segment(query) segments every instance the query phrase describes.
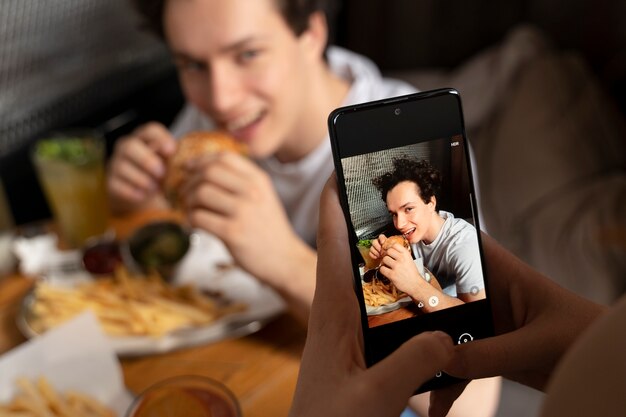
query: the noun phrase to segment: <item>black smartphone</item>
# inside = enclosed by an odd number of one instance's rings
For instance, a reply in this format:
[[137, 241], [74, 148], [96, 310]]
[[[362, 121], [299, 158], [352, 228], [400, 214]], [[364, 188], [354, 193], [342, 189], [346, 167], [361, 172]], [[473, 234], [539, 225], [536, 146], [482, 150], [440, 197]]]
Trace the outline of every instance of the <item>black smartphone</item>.
[[[360, 305], [365, 346], [366, 361], [369, 367], [382, 359], [411, 337], [423, 331], [442, 330], [449, 334], [455, 343], [466, 343], [493, 335], [493, 325], [468, 144], [465, 133], [460, 96], [455, 89], [440, 89], [339, 108], [329, 115], [329, 130], [341, 202], [348, 226], [356, 295]], [[445, 373], [439, 372], [415, 393], [432, 390], [458, 381]]]

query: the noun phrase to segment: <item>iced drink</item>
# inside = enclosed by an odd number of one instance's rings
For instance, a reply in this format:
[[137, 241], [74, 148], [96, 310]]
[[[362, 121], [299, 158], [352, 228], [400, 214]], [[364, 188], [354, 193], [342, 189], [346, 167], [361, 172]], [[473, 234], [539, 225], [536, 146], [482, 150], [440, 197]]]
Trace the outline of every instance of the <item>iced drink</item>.
[[92, 134], [60, 133], [37, 142], [31, 155], [40, 181], [56, 223], [63, 246], [70, 248], [79, 248], [91, 237], [103, 234], [108, 227], [108, 206], [105, 187], [105, 140]]
[[371, 240], [367, 239], [363, 239], [358, 242], [357, 247], [365, 263], [365, 270], [376, 268], [380, 264], [380, 260], [373, 259], [369, 256], [369, 252], [371, 247]]

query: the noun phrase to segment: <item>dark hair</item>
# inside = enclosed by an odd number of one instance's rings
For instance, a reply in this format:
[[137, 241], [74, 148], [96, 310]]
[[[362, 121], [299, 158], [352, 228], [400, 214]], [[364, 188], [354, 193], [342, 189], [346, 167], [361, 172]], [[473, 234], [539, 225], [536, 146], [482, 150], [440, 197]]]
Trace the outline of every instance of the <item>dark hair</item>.
[[433, 196], [437, 197], [440, 191], [441, 185], [441, 175], [427, 160], [417, 160], [406, 157], [401, 157], [393, 159], [393, 170], [373, 179], [372, 181], [375, 187], [380, 191], [382, 200], [386, 203], [386, 198], [389, 191], [402, 181], [409, 181], [415, 183], [419, 189], [419, 194], [424, 203], [428, 204]]
[[[320, 11], [324, 13], [328, 16], [330, 3], [326, 0], [272, 0], [288, 25], [296, 36], [301, 35], [308, 27], [308, 20], [311, 14]], [[163, 13], [165, 6], [166, 0], [131, 0], [134, 6], [145, 19], [144, 26], [157, 34], [160, 38], [165, 39], [163, 23]]]

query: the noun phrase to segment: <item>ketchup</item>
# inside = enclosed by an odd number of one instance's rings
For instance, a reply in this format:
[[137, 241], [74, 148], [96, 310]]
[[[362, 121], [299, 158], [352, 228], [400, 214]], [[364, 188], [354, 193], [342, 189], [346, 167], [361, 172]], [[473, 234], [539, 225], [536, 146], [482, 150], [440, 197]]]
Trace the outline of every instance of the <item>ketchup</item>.
[[92, 274], [99, 275], [112, 274], [116, 267], [122, 263], [122, 257], [119, 242], [112, 240], [110, 241], [98, 242], [86, 248], [83, 252], [83, 264], [85, 269]]

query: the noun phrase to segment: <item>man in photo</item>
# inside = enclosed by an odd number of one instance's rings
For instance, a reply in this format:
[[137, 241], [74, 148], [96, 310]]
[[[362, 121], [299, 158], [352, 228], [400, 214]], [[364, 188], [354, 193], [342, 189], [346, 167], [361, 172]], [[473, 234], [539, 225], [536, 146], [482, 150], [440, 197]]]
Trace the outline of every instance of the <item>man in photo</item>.
[[442, 290], [430, 284], [420, 273], [414, 261], [410, 250], [401, 244], [395, 243], [387, 248], [383, 248], [388, 237], [382, 234], [372, 242], [370, 257], [381, 260], [380, 273], [393, 282], [397, 289], [407, 294], [427, 313], [486, 298], [485, 293], [482, 269], [476, 230], [470, 223], [460, 218], [455, 218], [453, 214], [437, 208], [437, 195], [441, 187], [441, 174], [425, 160], [419, 160], [403, 157], [393, 160], [393, 170], [373, 179], [373, 183], [380, 192], [389, 212], [392, 217], [394, 226], [416, 250], [415, 257], [421, 257], [426, 268], [434, 274], [441, 286]]

